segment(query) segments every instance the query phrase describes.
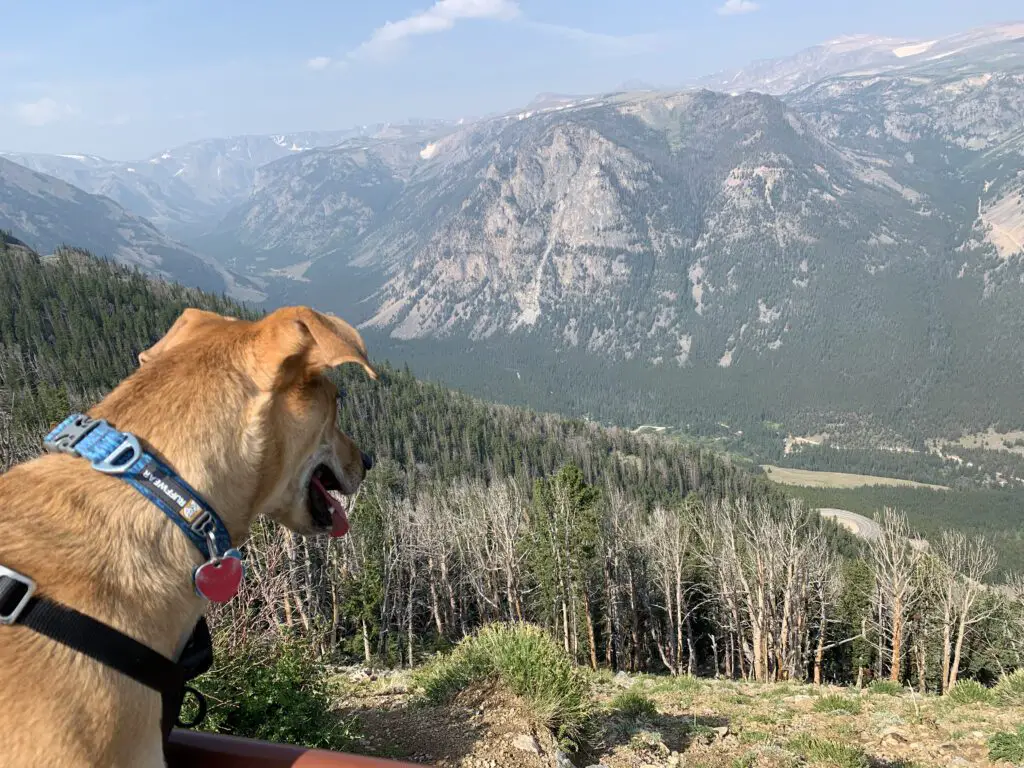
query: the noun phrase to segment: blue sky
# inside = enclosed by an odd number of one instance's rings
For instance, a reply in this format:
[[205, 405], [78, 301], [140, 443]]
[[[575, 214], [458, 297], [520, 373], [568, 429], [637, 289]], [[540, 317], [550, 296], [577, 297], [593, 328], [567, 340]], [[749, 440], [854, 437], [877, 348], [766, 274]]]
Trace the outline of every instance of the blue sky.
[[677, 85], [687, 78], [761, 58], [783, 55], [842, 35], [863, 33], [924, 38], [1024, 16], [1019, 0], [628, 0], [318, 0], [290, 3], [259, 0], [163, 0], [129, 3], [108, 0], [0, 0], [0, 16], [5, 33], [0, 41], [0, 150], [97, 154], [116, 159], [139, 159], [167, 147], [208, 136], [338, 128], [376, 121], [480, 115], [524, 104], [541, 92], [591, 93], [636, 79], [662, 86]]

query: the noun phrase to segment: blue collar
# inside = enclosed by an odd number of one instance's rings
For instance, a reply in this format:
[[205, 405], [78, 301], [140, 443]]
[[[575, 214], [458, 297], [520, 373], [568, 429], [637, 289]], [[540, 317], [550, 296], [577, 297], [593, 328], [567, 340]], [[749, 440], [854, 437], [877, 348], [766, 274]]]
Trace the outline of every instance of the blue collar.
[[[102, 419], [93, 419], [83, 414], [73, 414], [52, 430], [44, 440], [44, 449], [50, 452], [69, 453], [89, 460], [93, 469], [121, 478], [141, 493], [183, 531], [208, 561], [236, 555], [226, 526], [208, 503], [168, 466], [142, 449], [137, 438], [129, 433], [119, 432]], [[212, 541], [216, 551], [209, 550]]]

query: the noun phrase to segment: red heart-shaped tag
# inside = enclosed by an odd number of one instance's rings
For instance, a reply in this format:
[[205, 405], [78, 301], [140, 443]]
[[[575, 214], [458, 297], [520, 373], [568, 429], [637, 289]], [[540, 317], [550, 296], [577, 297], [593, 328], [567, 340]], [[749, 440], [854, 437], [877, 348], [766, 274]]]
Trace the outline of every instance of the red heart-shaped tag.
[[243, 567], [240, 559], [232, 556], [227, 556], [216, 562], [211, 561], [203, 564], [197, 569], [194, 575], [195, 590], [202, 596], [211, 601], [220, 603], [228, 601], [237, 594], [243, 575]]

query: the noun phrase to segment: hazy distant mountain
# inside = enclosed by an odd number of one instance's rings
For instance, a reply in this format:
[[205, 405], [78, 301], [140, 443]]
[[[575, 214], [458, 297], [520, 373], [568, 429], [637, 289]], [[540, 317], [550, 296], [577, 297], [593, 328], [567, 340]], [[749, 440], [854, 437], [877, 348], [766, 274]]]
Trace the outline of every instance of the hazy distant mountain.
[[969, 59], [978, 55], [981, 48], [1024, 39], [1024, 22], [989, 26], [939, 39], [900, 38], [857, 35], [843, 37], [800, 51], [792, 56], [756, 61], [740, 69], [715, 73], [695, 80], [696, 86], [733, 93], [751, 90], [778, 95], [801, 88], [831, 76], [852, 72], [863, 73], [889, 71], [941, 60], [947, 58]]
[[253, 281], [238, 279], [212, 260], [204, 258], [169, 238], [146, 220], [126, 211], [108, 198], [88, 193], [59, 179], [32, 170], [0, 157], [0, 229], [5, 229], [40, 253], [49, 253], [61, 245], [72, 245], [90, 250], [98, 256], [137, 266], [149, 273], [208, 290], [222, 291], [244, 299], [258, 299], [262, 297]]
[[137, 162], [124, 162], [83, 155], [50, 155], [7, 152], [0, 154], [26, 167], [61, 179], [92, 193], [108, 196], [127, 210], [146, 218], [169, 234], [192, 236], [209, 228], [233, 205], [245, 199], [251, 190], [256, 169], [272, 161], [313, 148], [334, 145], [356, 136], [392, 136], [431, 130], [433, 123], [422, 122], [399, 126], [385, 124], [369, 125], [343, 130], [260, 136], [241, 136], [200, 140], [167, 150]]

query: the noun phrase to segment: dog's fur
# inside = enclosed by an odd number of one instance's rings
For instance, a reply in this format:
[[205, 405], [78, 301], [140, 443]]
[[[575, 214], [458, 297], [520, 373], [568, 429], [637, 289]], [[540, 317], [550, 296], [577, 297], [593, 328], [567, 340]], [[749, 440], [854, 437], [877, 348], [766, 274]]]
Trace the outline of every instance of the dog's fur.
[[[336, 428], [336, 388], [323, 374], [326, 369], [352, 361], [376, 379], [359, 332], [343, 321], [300, 306], [275, 311], [255, 323], [187, 308], [163, 338], [139, 356], [140, 367], [88, 413], [138, 437], [144, 448], [165, 461], [204, 497], [226, 524], [236, 545], [245, 541], [254, 518], [264, 514], [304, 536], [328, 532], [316, 527], [308, 509], [307, 488], [316, 463], [328, 463], [350, 495], [366, 476], [361, 454], [350, 438]], [[139, 492], [120, 479], [94, 471], [84, 459], [61, 454], [46, 454], [11, 469], [0, 478], [0, 563], [35, 579], [39, 593], [98, 619], [174, 659], [207, 605], [192, 592], [191, 569], [203, 559], [188, 538]], [[0, 626], [0, 761], [7, 768], [62, 766], [162, 767], [161, 695], [124, 675], [22, 626]]]

